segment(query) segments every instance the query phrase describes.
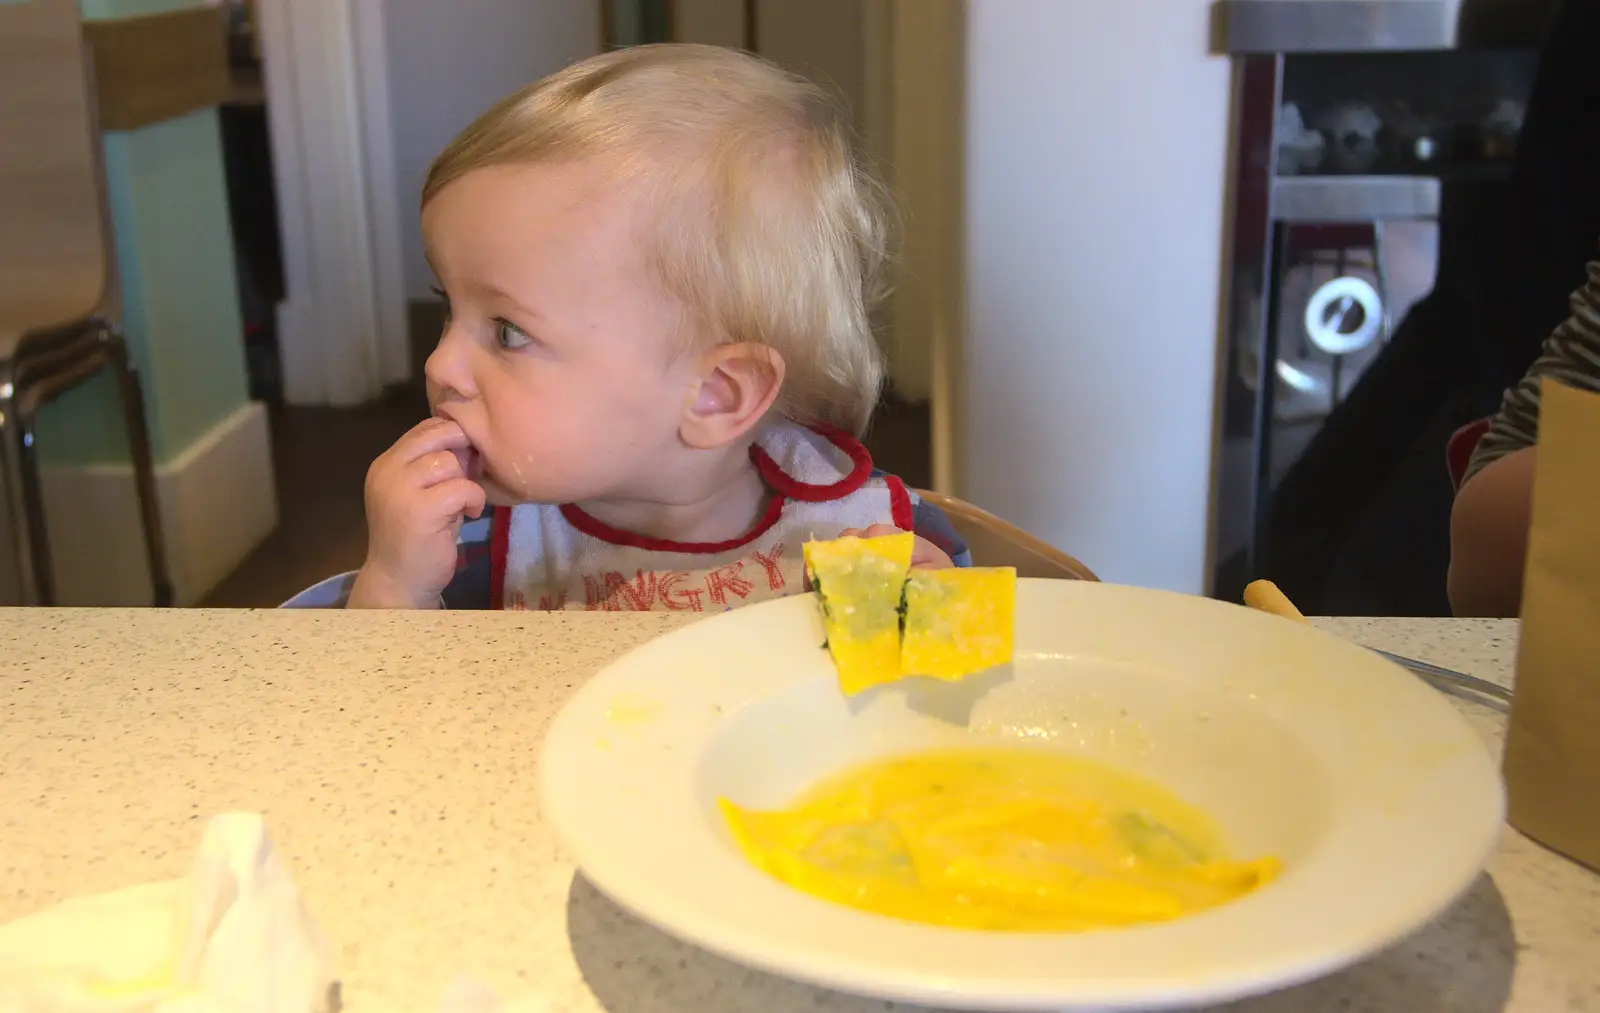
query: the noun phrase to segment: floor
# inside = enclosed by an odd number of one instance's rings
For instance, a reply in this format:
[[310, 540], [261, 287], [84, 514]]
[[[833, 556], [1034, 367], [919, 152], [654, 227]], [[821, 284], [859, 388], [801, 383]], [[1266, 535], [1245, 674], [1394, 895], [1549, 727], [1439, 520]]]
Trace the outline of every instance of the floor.
[[[426, 401], [418, 385], [394, 390], [379, 403], [353, 409], [272, 407], [271, 418], [280, 518], [279, 528], [202, 602], [206, 607], [275, 607], [295, 593], [328, 576], [358, 568], [364, 557], [366, 537], [362, 486], [369, 463], [426, 414]], [[927, 406], [911, 404], [889, 396], [880, 410], [866, 441], [877, 463], [915, 487], [927, 487], [931, 477], [929, 413]], [[414, 318], [413, 332], [432, 334], [427, 321]]]

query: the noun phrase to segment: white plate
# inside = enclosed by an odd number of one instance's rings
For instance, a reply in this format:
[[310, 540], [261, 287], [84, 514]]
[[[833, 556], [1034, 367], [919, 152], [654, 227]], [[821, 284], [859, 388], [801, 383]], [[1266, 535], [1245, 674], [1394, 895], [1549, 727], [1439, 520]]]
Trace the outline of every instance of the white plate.
[[[1299, 624], [1206, 599], [1092, 583], [1030, 580], [1019, 582], [1015, 664], [956, 686], [914, 679], [847, 702], [838, 692], [810, 594], [737, 610], [648, 642], [592, 679], [551, 724], [541, 763], [542, 812], [583, 874], [612, 899], [669, 933], [745, 964], [832, 988], [892, 1000], [993, 1010], [1151, 1009], [1225, 1000], [1293, 984], [1340, 968], [1397, 940], [1436, 916], [1475, 879], [1496, 842], [1505, 806], [1499, 774], [1473, 730], [1433, 688], [1364, 650]], [[875, 755], [942, 746], [1014, 740], [1043, 741], [1150, 776], [1212, 813], [1240, 858], [1272, 853], [1286, 862], [1281, 878], [1247, 898], [1165, 924], [1079, 934], [980, 933], [913, 924], [836, 906], [793, 890], [749, 866], [736, 850], [714, 805], [720, 795], [746, 806], [779, 806], [817, 778]]]

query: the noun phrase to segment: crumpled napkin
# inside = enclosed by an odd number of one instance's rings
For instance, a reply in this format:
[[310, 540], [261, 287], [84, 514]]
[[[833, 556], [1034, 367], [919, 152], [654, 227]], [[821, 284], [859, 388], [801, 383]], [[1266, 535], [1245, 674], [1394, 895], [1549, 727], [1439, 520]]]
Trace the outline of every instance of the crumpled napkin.
[[275, 852], [259, 814], [229, 813], [211, 819], [189, 875], [182, 880], [140, 886], [68, 901], [0, 927], [0, 1013], [335, 1013], [339, 1004], [330, 945], [312, 922], [281, 858]]

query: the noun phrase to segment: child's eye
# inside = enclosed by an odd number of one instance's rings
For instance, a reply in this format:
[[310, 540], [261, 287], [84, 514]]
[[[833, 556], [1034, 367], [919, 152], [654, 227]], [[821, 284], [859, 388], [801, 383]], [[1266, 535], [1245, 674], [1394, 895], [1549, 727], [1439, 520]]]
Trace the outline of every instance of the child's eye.
[[499, 346], [503, 349], [510, 351], [516, 350], [529, 345], [533, 341], [524, 331], [507, 321], [499, 319], [496, 323], [496, 339]]
[[438, 286], [431, 286], [431, 290], [441, 302], [443, 306], [444, 317], [447, 322], [452, 316], [452, 312], [450, 300], [445, 290]]

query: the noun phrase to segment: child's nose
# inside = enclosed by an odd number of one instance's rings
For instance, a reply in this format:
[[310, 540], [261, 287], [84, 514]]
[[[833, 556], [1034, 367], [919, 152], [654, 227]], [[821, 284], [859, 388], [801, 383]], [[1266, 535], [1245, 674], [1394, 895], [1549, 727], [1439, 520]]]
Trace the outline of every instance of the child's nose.
[[453, 323], [446, 326], [438, 344], [425, 363], [424, 375], [430, 389], [440, 392], [450, 392], [459, 396], [470, 397], [473, 393], [473, 383], [468, 361], [469, 342], [464, 335], [459, 334], [457, 326]]

